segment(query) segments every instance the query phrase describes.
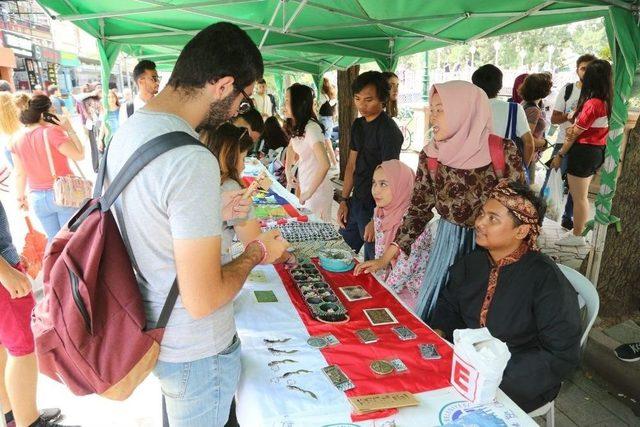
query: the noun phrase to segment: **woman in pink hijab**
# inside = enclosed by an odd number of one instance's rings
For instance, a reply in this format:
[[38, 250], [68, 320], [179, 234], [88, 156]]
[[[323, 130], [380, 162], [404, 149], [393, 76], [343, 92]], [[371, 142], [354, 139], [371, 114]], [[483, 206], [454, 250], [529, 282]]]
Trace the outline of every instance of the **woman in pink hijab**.
[[[372, 194], [376, 204], [373, 218], [375, 234], [375, 253], [376, 259], [382, 257], [385, 251], [393, 243], [404, 216], [409, 208], [415, 177], [415, 173], [406, 165], [398, 160], [390, 160], [382, 163], [374, 172], [372, 186]], [[425, 259], [428, 255], [432, 239], [430, 231], [427, 227], [412, 245], [411, 255], [401, 255], [381, 273], [385, 282], [400, 298], [408, 307], [414, 309], [426, 267]]]
[[422, 234], [433, 217], [434, 207], [440, 216], [436, 236], [425, 263], [426, 270], [414, 311], [427, 321], [437, 300], [441, 287], [446, 281], [449, 268], [459, 256], [470, 252], [475, 248], [474, 223], [476, 216], [500, 178], [523, 182], [523, 176], [520, 169], [522, 161], [516, 147], [512, 142], [492, 134], [492, 117], [488, 99], [484, 91], [471, 83], [463, 81], [452, 81], [433, 85], [430, 92], [430, 104], [433, 138], [421, 153], [412, 195], [407, 212], [393, 242], [379, 258], [359, 265], [357, 272], [372, 272], [389, 266], [392, 260], [400, 255], [411, 256], [413, 244]]

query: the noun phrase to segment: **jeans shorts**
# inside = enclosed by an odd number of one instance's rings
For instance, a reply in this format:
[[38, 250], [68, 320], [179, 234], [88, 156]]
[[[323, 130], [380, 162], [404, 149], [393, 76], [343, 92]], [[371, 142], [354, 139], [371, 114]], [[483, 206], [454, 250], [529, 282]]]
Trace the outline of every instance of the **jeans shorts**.
[[241, 363], [240, 354], [241, 350], [239, 337], [235, 336], [232, 343], [219, 354], [190, 362], [173, 363], [158, 361], [154, 373], [160, 381], [163, 394], [165, 398], [169, 423], [171, 427], [222, 427], [227, 422], [232, 401], [239, 381], [241, 370]]

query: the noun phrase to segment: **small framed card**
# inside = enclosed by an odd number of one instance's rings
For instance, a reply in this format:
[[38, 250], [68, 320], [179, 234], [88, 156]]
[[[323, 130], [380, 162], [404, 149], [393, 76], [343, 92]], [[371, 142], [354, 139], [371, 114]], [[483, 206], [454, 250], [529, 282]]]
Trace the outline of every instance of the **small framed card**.
[[376, 334], [370, 329], [363, 329], [355, 331], [355, 333], [358, 337], [362, 343], [367, 344], [373, 343], [378, 341], [378, 338]]
[[355, 388], [355, 386], [347, 376], [343, 372], [337, 365], [331, 365], [321, 369], [336, 388], [341, 391], [346, 391]]
[[400, 338], [398, 339], [405, 341], [415, 339], [417, 338], [417, 335], [411, 330], [408, 327], [401, 325], [400, 326], [392, 327], [392, 331]]
[[422, 358], [426, 360], [433, 360], [440, 359], [441, 357], [434, 344], [419, 344], [419, 348]]
[[362, 286], [358, 285], [356, 286], [352, 286], [340, 287], [339, 289], [350, 302], [373, 298]]
[[254, 291], [255, 298], [258, 303], [265, 303], [278, 302], [278, 300], [276, 296], [273, 291], [269, 290], [265, 290], [267, 291]]
[[375, 308], [371, 309], [365, 309], [364, 312], [365, 315], [369, 321], [373, 326], [387, 325], [392, 324], [397, 324], [398, 322], [396, 318], [388, 308]]

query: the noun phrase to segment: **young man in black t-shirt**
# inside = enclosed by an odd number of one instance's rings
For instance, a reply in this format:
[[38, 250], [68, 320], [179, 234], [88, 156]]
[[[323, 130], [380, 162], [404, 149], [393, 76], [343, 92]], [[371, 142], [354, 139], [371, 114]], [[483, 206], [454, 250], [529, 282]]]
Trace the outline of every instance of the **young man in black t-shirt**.
[[375, 169], [385, 160], [399, 159], [403, 138], [402, 134], [395, 122], [383, 111], [385, 103], [388, 101], [390, 88], [386, 78], [379, 72], [371, 71], [362, 74], [353, 82], [352, 91], [357, 108], [361, 116], [354, 121], [351, 130], [351, 139], [349, 156], [344, 178], [344, 183], [337, 220], [341, 227], [340, 231], [345, 240], [354, 251], [359, 252], [364, 244], [364, 260], [373, 259], [375, 254], [375, 237], [373, 219], [375, 204], [371, 191], [372, 180]]

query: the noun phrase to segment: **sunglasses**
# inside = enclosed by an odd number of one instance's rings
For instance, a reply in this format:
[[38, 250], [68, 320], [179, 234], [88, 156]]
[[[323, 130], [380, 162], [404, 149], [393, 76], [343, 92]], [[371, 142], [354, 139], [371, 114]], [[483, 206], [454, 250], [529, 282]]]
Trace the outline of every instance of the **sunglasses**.
[[252, 99], [248, 96], [244, 90], [236, 87], [236, 91], [237, 90], [242, 94], [243, 98], [238, 108], [238, 114], [244, 114], [251, 110], [253, 107], [253, 103]]

